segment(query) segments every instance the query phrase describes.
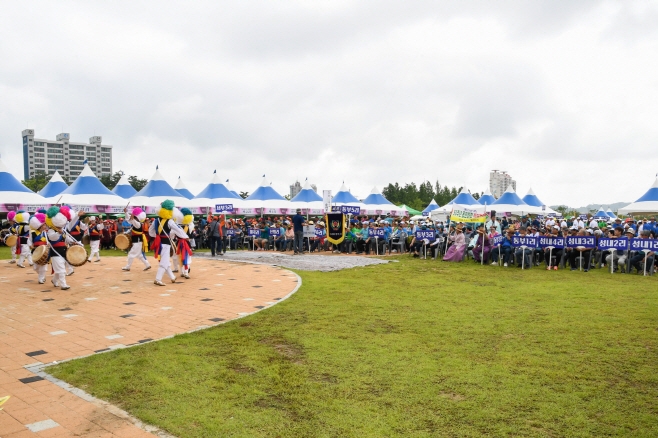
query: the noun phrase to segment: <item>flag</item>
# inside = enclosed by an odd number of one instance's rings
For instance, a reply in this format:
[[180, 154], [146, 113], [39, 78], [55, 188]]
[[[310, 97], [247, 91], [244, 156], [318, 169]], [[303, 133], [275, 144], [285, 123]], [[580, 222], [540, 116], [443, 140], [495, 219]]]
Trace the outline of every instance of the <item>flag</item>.
[[342, 213], [327, 213], [325, 216], [327, 227], [327, 237], [330, 242], [334, 244], [340, 244], [344, 240], [345, 232], [345, 215]]

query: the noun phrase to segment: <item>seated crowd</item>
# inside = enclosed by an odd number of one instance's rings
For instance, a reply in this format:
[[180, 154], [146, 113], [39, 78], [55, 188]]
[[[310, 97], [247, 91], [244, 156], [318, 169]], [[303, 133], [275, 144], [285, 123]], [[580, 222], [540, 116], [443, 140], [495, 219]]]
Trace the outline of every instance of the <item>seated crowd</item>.
[[[333, 245], [326, 237], [326, 226], [322, 218], [304, 220], [304, 225], [315, 227], [313, 236], [302, 239], [300, 252], [331, 251], [335, 253], [378, 254], [397, 252], [408, 252], [415, 257], [426, 258], [428, 254], [434, 259], [442, 255], [444, 261], [460, 261], [471, 257], [475, 262], [496, 265], [526, 267], [545, 265], [546, 269], [553, 270], [569, 265], [571, 270], [581, 269], [586, 272], [595, 265], [610, 267], [615, 271], [644, 273], [643, 264], [647, 264], [647, 272], [654, 268], [653, 252], [614, 251], [579, 248], [516, 248], [512, 246], [512, 236], [548, 237], [593, 236], [598, 240], [603, 237], [614, 239], [622, 237], [658, 238], [658, 226], [654, 217], [642, 220], [626, 219], [605, 220], [572, 218], [565, 219], [549, 217], [542, 219], [523, 217], [513, 220], [507, 217], [497, 218], [492, 211], [492, 218], [485, 224], [452, 223], [432, 222], [429, 218], [419, 221], [387, 216], [375, 218], [363, 216], [355, 217], [346, 223], [345, 238], [341, 244]], [[279, 216], [246, 219], [214, 217], [199, 222], [201, 247], [210, 247], [213, 254], [240, 247], [251, 248], [258, 251], [273, 250], [284, 252], [293, 251], [295, 236], [292, 217]], [[417, 230], [434, 230], [435, 240], [416, 238]], [[380, 229], [381, 238], [372, 237], [370, 229]], [[249, 228], [258, 230], [258, 236], [249, 236]], [[495, 236], [500, 236], [501, 242], [493, 246]]]

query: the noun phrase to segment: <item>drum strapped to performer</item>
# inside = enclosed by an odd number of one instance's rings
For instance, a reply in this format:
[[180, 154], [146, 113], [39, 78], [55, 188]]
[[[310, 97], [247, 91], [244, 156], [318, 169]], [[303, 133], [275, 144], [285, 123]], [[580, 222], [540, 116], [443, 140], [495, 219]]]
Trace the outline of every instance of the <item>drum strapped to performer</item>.
[[88, 255], [86, 249], [81, 245], [75, 244], [70, 246], [69, 246], [66, 252], [66, 260], [73, 266], [78, 267], [84, 265], [87, 261]]
[[8, 234], [4, 239], [4, 242], [6, 246], [11, 247], [15, 246], [18, 240], [18, 238], [16, 235], [12, 234]]
[[33, 260], [35, 264], [42, 265], [46, 265], [48, 262], [50, 247], [49, 245], [38, 245], [32, 254]]
[[128, 250], [132, 245], [130, 238], [125, 234], [118, 234], [115, 238], [114, 242], [116, 247], [121, 250]]

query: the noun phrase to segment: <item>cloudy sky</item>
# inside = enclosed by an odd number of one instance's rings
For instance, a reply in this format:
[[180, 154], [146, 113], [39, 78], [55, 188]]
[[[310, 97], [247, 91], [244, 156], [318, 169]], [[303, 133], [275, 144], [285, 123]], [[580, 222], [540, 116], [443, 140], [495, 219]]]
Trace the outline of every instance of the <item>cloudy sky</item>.
[[544, 203], [578, 205], [636, 200], [653, 184], [658, 167], [653, 149], [658, 143], [658, 5], [656, 1], [496, 1], [334, 1], [326, 2], [291, 1], [133, 2], [6, 2], [0, 15], [0, 151], [3, 161], [22, 179], [21, 131], [30, 126], [39, 138], [53, 139], [59, 132], [69, 132], [73, 141], [86, 141], [95, 134], [114, 147], [114, 168], [148, 179], [158, 164], [172, 186], [180, 175], [194, 194], [207, 185], [215, 169], [238, 190], [253, 192], [265, 174], [282, 195], [295, 180], [308, 179], [320, 189], [338, 190], [343, 179], [355, 194], [364, 197], [374, 186], [431, 180], [480, 192], [487, 188], [490, 169], [507, 170], [516, 180], [521, 197], [531, 186]]

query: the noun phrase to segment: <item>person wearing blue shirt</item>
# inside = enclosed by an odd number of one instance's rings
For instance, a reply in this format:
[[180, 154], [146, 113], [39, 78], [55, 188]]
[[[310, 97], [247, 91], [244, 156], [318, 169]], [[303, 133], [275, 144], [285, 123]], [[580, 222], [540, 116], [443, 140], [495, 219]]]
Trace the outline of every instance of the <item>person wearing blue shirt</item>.
[[294, 250], [294, 255], [303, 254], [303, 228], [306, 224], [306, 220], [301, 214], [301, 209], [297, 209], [296, 214], [292, 219], [294, 235], [294, 242], [293, 246]]
[[[512, 250], [512, 244], [511, 239], [515, 232], [514, 228], [511, 227], [506, 230], [506, 234], [504, 235], [500, 250], [503, 258], [504, 267], [507, 267], [510, 257]], [[497, 261], [493, 263], [493, 264], [497, 264]]]

